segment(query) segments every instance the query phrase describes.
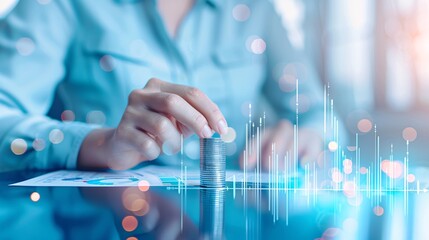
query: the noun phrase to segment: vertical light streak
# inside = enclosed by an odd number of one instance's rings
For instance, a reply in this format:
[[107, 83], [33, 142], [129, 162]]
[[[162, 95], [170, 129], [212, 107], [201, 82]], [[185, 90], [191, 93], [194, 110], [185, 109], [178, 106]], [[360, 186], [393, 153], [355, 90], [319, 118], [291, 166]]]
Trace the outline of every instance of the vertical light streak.
[[260, 129], [261, 128], [257, 127], [257, 134], [256, 139], [257, 143], [256, 154], [256, 173], [255, 175], [256, 187], [259, 187], [259, 184], [260, 180], [259, 180], [261, 165], [261, 152], [260, 133]]
[[[184, 206], [184, 198], [183, 194], [181, 194], [181, 184], [183, 177], [183, 170], [184, 158], [183, 160], [184, 152], [184, 147], [183, 138], [183, 134], [180, 135], [180, 139], [181, 151], [180, 149], [181, 157], [181, 176], [179, 180], [178, 181], [178, 194], [181, 195], [181, 211], [180, 223], [181, 231], [183, 231], [183, 226]], [[186, 187], [186, 183], [185, 181], [185, 185]], [[186, 202], [186, 198], [185, 196], [185, 200]]]
[[360, 175], [360, 160], [358, 155], [359, 139], [358, 135], [356, 132], [355, 139], [355, 143], [356, 141], [355, 148], [356, 146], [355, 153], [356, 165], [355, 174], [357, 181], [357, 189], [360, 189], [361, 184]]
[[246, 184], [247, 178], [246, 180], [247, 165], [249, 154], [249, 126], [250, 125], [246, 124], [245, 141], [245, 150], [243, 156], [244, 154], [244, 160], [243, 177], [244, 175], [243, 184], [243, 190], [244, 194], [246, 193], [245, 188], [246, 188]]
[[234, 173], [233, 178], [233, 199], [235, 199], [236, 193], [236, 177]]
[[404, 197], [405, 198], [404, 205], [404, 210], [406, 215], [408, 211], [408, 183], [407, 179], [408, 173], [409, 153], [409, 140], [407, 140], [406, 143], [406, 157], [404, 160], [404, 169], [403, 173], [404, 179], [404, 192], [405, 190]]

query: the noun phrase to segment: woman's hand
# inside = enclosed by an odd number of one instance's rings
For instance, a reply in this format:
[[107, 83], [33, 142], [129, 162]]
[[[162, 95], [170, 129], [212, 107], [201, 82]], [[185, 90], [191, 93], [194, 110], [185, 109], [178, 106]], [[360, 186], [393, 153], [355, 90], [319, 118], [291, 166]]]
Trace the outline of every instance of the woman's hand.
[[194, 133], [203, 138], [211, 137], [214, 131], [224, 135], [227, 131], [227, 124], [225, 118], [217, 106], [202, 92], [196, 88], [168, 83], [154, 78], [149, 80], [143, 89], [134, 90], [129, 96], [127, 107], [117, 128], [111, 129], [101, 129], [92, 131], [85, 139], [80, 150], [78, 161], [78, 168], [104, 168], [108, 167], [117, 170], [130, 168], [143, 161], [156, 159], [162, 151], [172, 154], [180, 151], [180, 134], [188, 136]]
[[[272, 159], [272, 147], [275, 143], [275, 154], [278, 155], [278, 165], [279, 169], [284, 169], [285, 165], [284, 157], [288, 154], [290, 159], [293, 159], [294, 155], [294, 133], [293, 126], [288, 120], [282, 120], [275, 127], [266, 129], [264, 134], [261, 139], [261, 167], [266, 170], [270, 169], [269, 157]], [[309, 163], [315, 162], [323, 149], [323, 140], [319, 133], [313, 130], [306, 128], [300, 128], [298, 131], [298, 157], [300, 165], [303, 166]], [[253, 150], [248, 159], [246, 168], [251, 169], [255, 168], [257, 161], [256, 150]], [[241, 155], [240, 164], [244, 168], [244, 157]], [[292, 164], [292, 161], [288, 162]]]

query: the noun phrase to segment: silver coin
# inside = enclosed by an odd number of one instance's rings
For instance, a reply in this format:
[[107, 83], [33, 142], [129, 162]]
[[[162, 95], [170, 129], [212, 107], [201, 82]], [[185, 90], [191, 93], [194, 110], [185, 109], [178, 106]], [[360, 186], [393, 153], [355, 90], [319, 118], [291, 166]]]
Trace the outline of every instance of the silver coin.
[[226, 154], [226, 150], [224, 142], [219, 138], [205, 138], [200, 140], [200, 182], [201, 186], [210, 188], [225, 187], [225, 170], [226, 162], [225, 158]]

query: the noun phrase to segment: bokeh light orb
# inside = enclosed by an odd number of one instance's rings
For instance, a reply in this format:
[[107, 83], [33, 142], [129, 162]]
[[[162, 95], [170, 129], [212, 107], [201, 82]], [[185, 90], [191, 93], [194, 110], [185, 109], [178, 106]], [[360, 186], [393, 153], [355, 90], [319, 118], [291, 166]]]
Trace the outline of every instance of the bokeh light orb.
[[101, 69], [106, 72], [111, 72], [113, 71], [115, 66], [114, 61], [114, 60], [111, 56], [107, 55], [105, 55], [100, 58], [99, 63]]
[[301, 62], [295, 62], [291, 63], [288, 63], [283, 69], [283, 74], [286, 75], [290, 75], [294, 76], [295, 79], [299, 79], [300, 83], [305, 83], [305, 82], [307, 78], [307, 69], [306, 65]]
[[27, 143], [24, 139], [20, 138], [16, 138], [18, 139], [13, 140], [11, 144], [11, 151], [16, 155], [20, 155], [24, 154], [27, 150], [28, 146], [27, 147]]
[[134, 205], [133, 204], [137, 199], [141, 199], [144, 198], [144, 193], [139, 190], [138, 188], [130, 187], [131, 188], [127, 188], [122, 194], [122, 202], [124, 207], [129, 210], [131, 211], [135, 210], [133, 208]]
[[266, 48], [266, 44], [264, 40], [262, 38], [258, 37], [252, 37], [248, 40], [250, 40], [250, 51], [255, 54], [258, 55], [262, 54], [265, 52]]
[[236, 137], [236, 132], [233, 128], [229, 127], [228, 126], [228, 130], [226, 134], [221, 135], [221, 139], [225, 142], [227, 143], [231, 143], [231, 142], [235, 141]]
[[281, 78], [279, 80], [279, 88], [284, 92], [291, 92], [295, 91], [296, 87], [296, 76], [295, 76], [291, 74], [283, 74]]
[[283, 69], [283, 74], [285, 74], [289, 75], [294, 76], [294, 79], [301, 77], [300, 74], [301, 70], [300, 72], [299, 69], [298, 64], [294, 63], [288, 63]]
[[189, 158], [193, 160], [198, 160], [199, 158], [199, 142], [195, 140], [190, 140], [192, 141], [189, 141], [185, 144], [184, 149], [185, 155]]
[[101, 111], [98, 110], [94, 110], [87, 113], [86, 118], [86, 122], [90, 124], [103, 125], [106, 123], [106, 118], [105, 114]]
[[18, 40], [16, 44], [16, 48], [18, 52], [21, 56], [27, 56], [31, 55], [34, 51], [35, 49], [35, 45], [32, 39], [24, 37], [19, 39]]
[[382, 160], [380, 164], [381, 164], [381, 169], [383, 172], [387, 172], [389, 167], [390, 167], [390, 160]]
[[402, 132], [403, 139], [410, 142], [416, 141], [415, 140], [417, 137], [417, 132], [414, 128], [410, 127], [406, 127], [408, 128], [405, 128]]
[[141, 210], [142, 210], [147, 203], [145, 199], [139, 198], [137, 199], [135, 199], [131, 204], [128, 210], [135, 212], [137, 212]]
[[384, 213], [384, 208], [380, 206], [375, 206], [373, 209], [374, 214], [377, 216], [382, 216]]
[[380, 164], [381, 170], [389, 177], [393, 179], [397, 179], [403, 176], [403, 163], [399, 161], [397, 161], [383, 160]]
[[32, 145], [35, 151], [42, 151], [44, 148], [45, 150], [46, 144], [45, 140], [38, 138], [36, 138], [33, 142], [33, 144]]
[[333, 141], [331, 141], [328, 143], [328, 147], [329, 151], [334, 152], [338, 150], [338, 146], [337, 142]]
[[352, 167], [352, 160], [350, 159], [344, 159], [343, 162], [343, 166], [346, 167]]
[[143, 192], [144, 192], [148, 191], [150, 187], [150, 183], [149, 182], [145, 180], [141, 180], [140, 182], [139, 180], [138, 186], [139, 190]]
[[162, 145], [162, 151], [165, 155], [170, 156], [174, 155], [176, 152], [177, 151], [174, 145], [175, 144], [170, 141], [165, 141]]
[[246, 21], [250, 17], [251, 11], [249, 7], [247, 5], [243, 4], [238, 4], [233, 8], [232, 13], [233, 18], [237, 21], [242, 22]]
[[332, 181], [335, 183], [341, 183], [343, 179], [343, 175], [337, 168], [333, 168], [331, 172]]
[[148, 203], [145, 199], [138, 199], [132, 204], [134, 205], [138, 204], [138, 210], [134, 211], [134, 214], [137, 216], [143, 216], [147, 214], [149, 212], [150, 208], [149, 204]]
[[59, 129], [54, 129], [50, 131], [49, 135], [49, 139], [52, 144], [60, 144], [64, 139], [64, 133]]
[[367, 174], [368, 170], [366, 167], [361, 167], [359, 170], [360, 173], [363, 174]]
[[407, 180], [410, 184], [411, 183], [415, 182], [416, 178], [415, 175], [410, 173], [410, 174], [407, 175]]
[[67, 122], [74, 121], [75, 119], [75, 115], [73, 111], [69, 110], [64, 110], [66, 111], [63, 111], [61, 115], [61, 119], [63, 122]]
[[369, 132], [371, 131], [373, 127], [373, 123], [368, 119], [364, 118], [365, 119], [361, 119], [357, 124], [357, 127], [360, 132], [365, 133]]
[[31, 201], [36, 202], [38, 202], [40, 199], [40, 194], [38, 192], [34, 192], [32, 193], [31, 193], [30, 197]]
[[343, 170], [345, 174], [351, 174], [353, 169], [352, 167], [353, 165], [352, 160], [348, 159], [344, 159], [343, 161], [343, 165], [344, 169]]
[[343, 171], [344, 171], [344, 173], [348, 175], [349, 174], [351, 174], [353, 170], [352, 167], [345, 167]]
[[1, 0], [0, 3], [0, 17], [4, 17], [18, 2], [18, 0]]
[[351, 152], [357, 151], [356, 150], [356, 146], [347, 146], [347, 150]]
[[343, 192], [345, 196], [350, 198], [351, 197], [355, 197], [356, 195], [356, 191], [357, 187], [355, 183], [351, 181], [345, 181], [343, 184]]
[[123, 218], [122, 222], [122, 226], [125, 231], [130, 232], [134, 231], [137, 227], [138, 226], [138, 222], [136, 218], [137, 217], [131, 216], [127, 216]]

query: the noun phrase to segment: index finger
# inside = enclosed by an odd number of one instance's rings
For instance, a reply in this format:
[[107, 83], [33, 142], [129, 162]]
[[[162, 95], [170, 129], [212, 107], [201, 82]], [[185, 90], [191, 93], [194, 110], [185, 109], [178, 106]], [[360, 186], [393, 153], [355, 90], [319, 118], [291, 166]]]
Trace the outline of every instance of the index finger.
[[211, 128], [221, 134], [226, 134], [228, 131], [228, 126], [224, 116], [217, 105], [209, 99], [207, 95], [197, 88], [176, 84], [166, 82], [156, 79], [152, 79], [150, 84], [159, 91], [164, 92], [176, 94], [183, 98], [206, 118]]

